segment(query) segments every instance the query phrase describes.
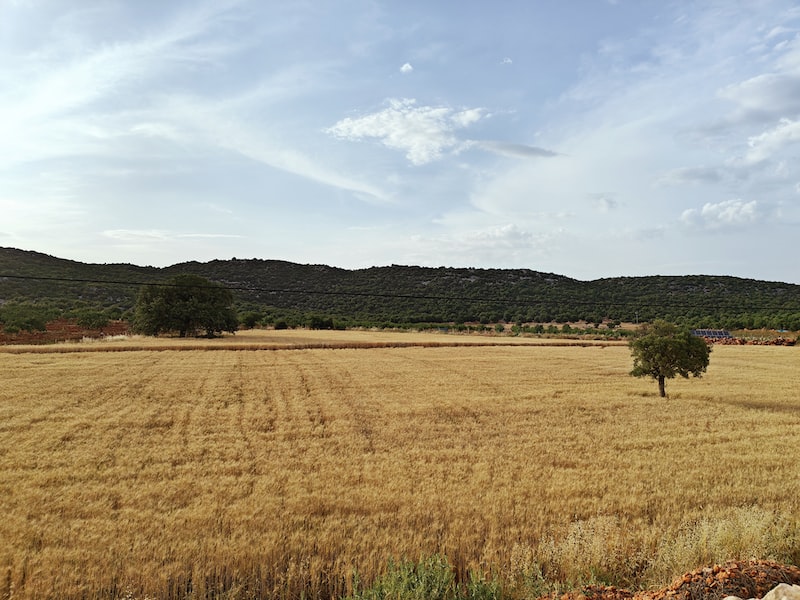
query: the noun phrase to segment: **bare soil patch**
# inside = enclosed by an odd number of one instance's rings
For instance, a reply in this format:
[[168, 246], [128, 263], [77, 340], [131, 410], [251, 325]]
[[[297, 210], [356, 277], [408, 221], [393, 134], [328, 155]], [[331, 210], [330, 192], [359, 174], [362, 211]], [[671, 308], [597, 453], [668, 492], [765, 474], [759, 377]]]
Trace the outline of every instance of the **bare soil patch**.
[[13, 333], [6, 332], [0, 323], [0, 345], [8, 344], [23, 345], [51, 344], [61, 342], [79, 341], [85, 338], [100, 338], [108, 336], [127, 335], [130, 327], [126, 321], [112, 321], [105, 327], [101, 329], [89, 329], [79, 326], [75, 320], [65, 319], [59, 319], [46, 323], [46, 331], [21, 331]]

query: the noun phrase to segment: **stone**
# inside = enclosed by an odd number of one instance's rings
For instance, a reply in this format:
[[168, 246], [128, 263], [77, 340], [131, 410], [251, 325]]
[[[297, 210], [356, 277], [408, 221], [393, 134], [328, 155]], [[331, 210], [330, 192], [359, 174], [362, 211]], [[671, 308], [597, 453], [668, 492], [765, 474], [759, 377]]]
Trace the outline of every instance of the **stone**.
[[[780, 583], [766, 594], [761, 600], [800, 600], [800, 585], [792, 585], [784, 583]], [[736, 596], [727, 596], [722, 600], [744, 600]], [[757, 599], [749, 599], [753, 600]]]
[[791, 585], [784, 583], [779, 584], [764, 596], [763, 600], [800, 600], [800, 585]]

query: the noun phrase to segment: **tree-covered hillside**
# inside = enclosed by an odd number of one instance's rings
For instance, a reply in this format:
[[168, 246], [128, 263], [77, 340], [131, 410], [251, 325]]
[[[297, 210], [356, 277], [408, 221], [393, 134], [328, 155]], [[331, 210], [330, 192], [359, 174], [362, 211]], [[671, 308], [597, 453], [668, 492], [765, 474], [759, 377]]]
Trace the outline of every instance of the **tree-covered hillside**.
[[85, 264], [18, 249], [0, 248], [0, 302], [4, 305], [34, 304], [61, 312], [90, 307], [125, 315], [132, 309], [142, 284], [163, 281], [182, 273], [196, 274], [231, 288], [240, 314], [250, 313], [268, 321], [285, 318], [301, 320], [312, 314], [353, 325], [378, 324], [480, 322], [556, 322], [649, 321], [659, 318], [700, 327], [762, 327], [800, 329], [800, 285], [705, 275], [609, 278], [585, 282], [558, 275], [522, 269], [429, 268], [410, 266], [392, 266], [350, 270], [320, 265], [303, 265], [274, 260], [238, 259], [181, 263], [163, 269], [122, 264]]

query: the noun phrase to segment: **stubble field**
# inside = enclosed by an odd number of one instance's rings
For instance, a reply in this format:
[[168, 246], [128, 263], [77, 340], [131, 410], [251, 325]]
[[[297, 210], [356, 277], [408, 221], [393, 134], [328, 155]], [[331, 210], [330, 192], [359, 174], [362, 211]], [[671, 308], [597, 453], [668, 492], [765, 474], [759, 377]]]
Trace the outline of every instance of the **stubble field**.
[[[89, 352], [0, 353], [0, 598], [218, 597], [338, 597], [351, 593], [354, 569], [366, 583], [385, 569], [388, 560], [444, 554], [462, 578], [471, 570], [497, 578], [510, 596], [531, 597], [555, 583], [597, 581], [636, 586], [660, 584], [699, 564], [731, 558], [800, 559], [800, 395], [796, 392], [800, 352], [784, 347], [717, 347], [703, 379], [668, 381], [669, 400], [657, 398], [655, 382], [630, 378], [631, 359], [626, 345], [577, 347], [528, 344], [444, 347], [368, 347], [372, 344], [455, 342], [456, 337], [333, 333], [321, 338], [307, 332], [257, 340], [260, 350], [247, 349], [245, 337], [232, 342], [183, 342], [144, 348], [149, 342], [121, 342]], [[268, 351], [269, 345], [305, 347]]]

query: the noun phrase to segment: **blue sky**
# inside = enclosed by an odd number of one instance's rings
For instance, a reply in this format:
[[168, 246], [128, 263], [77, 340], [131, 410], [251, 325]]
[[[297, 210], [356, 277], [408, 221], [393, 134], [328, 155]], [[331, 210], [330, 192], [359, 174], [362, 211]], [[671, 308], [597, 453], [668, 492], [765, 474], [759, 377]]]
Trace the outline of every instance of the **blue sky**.
[[586, 279], [612, 276], [714, 274], [800, 283], [800, 7], [794, 1], [511, 0], [492, 4], [479, 1], [256, 0], [129, 1], [0, 0], [0, 244], [87, 262], [118, 262], [162, 266], [188, 260], [258, 258], [359, 268], [386, 264], [526, 268]]

